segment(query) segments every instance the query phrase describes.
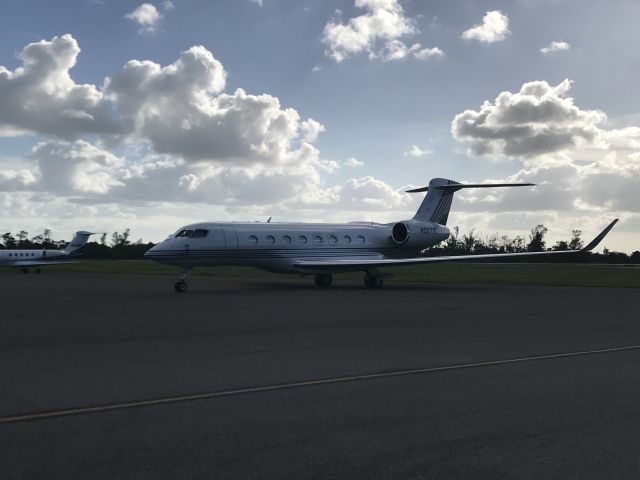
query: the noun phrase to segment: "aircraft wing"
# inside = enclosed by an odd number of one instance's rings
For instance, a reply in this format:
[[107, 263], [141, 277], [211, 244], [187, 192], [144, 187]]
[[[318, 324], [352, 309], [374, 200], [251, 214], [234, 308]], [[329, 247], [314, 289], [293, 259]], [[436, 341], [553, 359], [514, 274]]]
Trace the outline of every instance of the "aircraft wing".
[[338, 268], [343, 267], [347, 268], [358, 267], [368, 268], [390, 266], [396, 266], [429, 263], [444, 262], [462, 261], [503, 258], [526, 257], [538, 257], [550, 255], [567, 254], [572, 254], [590, 251], [595, 248], [614, 226], [619, 221], [616, 218], [612, 223], [607, 226], [600, 234], [585, 247], [579, 250], [550, 251], [536, 252], [469, 255], [430, 257], [421, 257], [398, 259], [373, 259], [351, 258], [321, 259], [302, 259], [295, 262], [295, 265], [302, 268]]
[[23, 268], [49, 265], [60, 264], [64, 264], [79, 263], [76, 261], [66, 261], [62, 260], [58, 261], [53, 260], [51, 261], [24, 260], [18, 260], [8, 265], [11, 267], [19, 267]]

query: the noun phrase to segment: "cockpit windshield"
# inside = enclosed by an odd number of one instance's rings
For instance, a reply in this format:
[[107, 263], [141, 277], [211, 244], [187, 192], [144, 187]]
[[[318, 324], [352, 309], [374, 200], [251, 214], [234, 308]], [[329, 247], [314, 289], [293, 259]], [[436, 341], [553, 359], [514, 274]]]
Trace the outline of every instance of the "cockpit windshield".
[[195, 230], [194, 230], [191, 236], [193, 238], [202, 238], [207, 236], [208, 232], [207, 230], [203, 229], [197, 229]]
[[203, 238], [207, 236], [208, 232], [207, 230], [203, 229], [183, 229], [178, 232], [175, 236], [175, 238], [185, 237], [196, 238]]

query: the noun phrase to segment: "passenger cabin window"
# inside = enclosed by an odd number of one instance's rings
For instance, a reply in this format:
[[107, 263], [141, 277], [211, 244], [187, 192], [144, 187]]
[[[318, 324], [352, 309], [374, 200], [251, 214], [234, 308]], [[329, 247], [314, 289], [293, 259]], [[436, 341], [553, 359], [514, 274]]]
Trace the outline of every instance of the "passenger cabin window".
[[335, 245], [337, 242], [337, 237], [334, 235], [329, 235], [328, 238], [328, 243], [331, 245]]
[[275, 239], [274, 236], [271, 235], [267, 235], [265, 238], [266, 243], [270, 244], [274, 244], [275, 243]]
[[284, 243], [289, 244], [293, 243], [292, 242], [292, 238], [288, 235], [284, 235], [283, 238]]
[[258, 239], [257, 236], [253, 235], [251, 235], [248, 237], [249, 243], [254, 244], [254, 245], [258, 243]]
[[321, 245], [323, 244], [323, 240], [322, 236], [318, 235], [314, 235], [313, 240], [314, 245]]
[[358, 235], [358, 242], [362, 244], [366, 243], [365, 242], [365, 237], [361, 235]]
[[351, 237], [349, 235], [345, 235], [343, 238], [344, 243], [346, 244], [350, 244], [352, 241]]
[[307, 237], [303, 235], [299, 235], [301, 236], [298, 236], [298, 241], [303, 244], [306, 244], [307, 242]]

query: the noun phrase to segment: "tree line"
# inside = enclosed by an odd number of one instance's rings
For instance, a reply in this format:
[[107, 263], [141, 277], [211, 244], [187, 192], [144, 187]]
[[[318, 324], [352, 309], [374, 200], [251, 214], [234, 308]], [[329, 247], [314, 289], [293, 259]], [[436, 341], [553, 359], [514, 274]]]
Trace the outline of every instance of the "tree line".
[[[529, 231], [528, 237], [501, 235], [494, 234], [484, 238], [473, 231], [461, 235], [458, 227], [454, 227], [449, 238], [444, 242], [424, 250], [427, 256], [505, 253], [576, 250], [584, 247], [581, 230], [573, 230], [569, 240], [561, 240], [550, 246], [546, 242], [547, 228], [543, 225], [538, 225]], [[130, 229], [126, 228], [123, 232], [113, 232], [109, 238], [105, 232], [95, 241], [89, 242], [83, 252], [83, 257], [91, 259], [141, 259], [146, 251], [156, 244], [150, 242], [144, 243], [141, 238], [135, 242], [131, 240]], [[52, 239], [52, 231], [46, 228], [43, 232], [31, 237], [27, 231], [20, 231], [14, 235], [10, 232], [0, 235], [0, 249], [62, 249], [68, 241]], [[604, 263], [640, 263], [640, 251], [635, 251], [630, 255], [620, 252], [611, 251], [605, 248], [603, 253], [593, 253], [569, 256], [545, 257], [544, 261]], [[535, 260], [530, 258], [526, 261]]]
[[[527, 238], [520, 236], [512, 237], [494, 234], [483, 238], [473, 230], [461, 236], [458, 226], [453, 228], [449, 237], [445, 242], [425, 250], [426, 256], [485, 254], [579, 250], [585, 246], [581, 236], [582, 230], [573, 230], [569, 240], [560, 240], [551, 246], [547, 246], [546, 235], [548, 230], [545, 226], [540, 224], [530, 230]], [[582, 263], [640, 263], [640, 251], [634, 251], [631, 255], [621, 252], [617, 252], [604, 248], [602, 253], [592, 253], [552, 256], [517, 259], [519, 261], [569, 262]]]
[[[141, 259], [146, 251], [156, 244], [149, 242], [145, 243], [141, 238], [135, 242], [131, 240], [130, 229], [126, 228], [122, 233], [115, 231], [109, 238], [107, 233], [103, 233], [98, 237], [98, 241], [92, 241], [87, 243], [83, 250], [83, 257], [91, 259]], [[0, 235], [0, 249], [63, 249], [69, 241], [65, 240], [53, 240], [51, 230], [45, 229], [42, 233], [31, 237], [27, 231], [21, 231], [14, 235], [10, 232]]]

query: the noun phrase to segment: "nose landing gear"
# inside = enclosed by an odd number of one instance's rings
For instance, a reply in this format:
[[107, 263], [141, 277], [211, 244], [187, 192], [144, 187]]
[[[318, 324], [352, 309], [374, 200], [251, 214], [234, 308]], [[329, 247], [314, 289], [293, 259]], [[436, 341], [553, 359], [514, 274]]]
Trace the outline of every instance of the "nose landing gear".
[[174, 288], [176, 292], [183, 293], [187, 291], [188, 287], [187, 283], [183, 281], [179, 281], [174, 284]]
[[178, 281], [174, 285], [174, 290], [179, 293], [184, 293], [188, 290], [188, 286], [186, 281], [193, 267], [189, 267], [184, 269], [179, 273], [178, 277]]

